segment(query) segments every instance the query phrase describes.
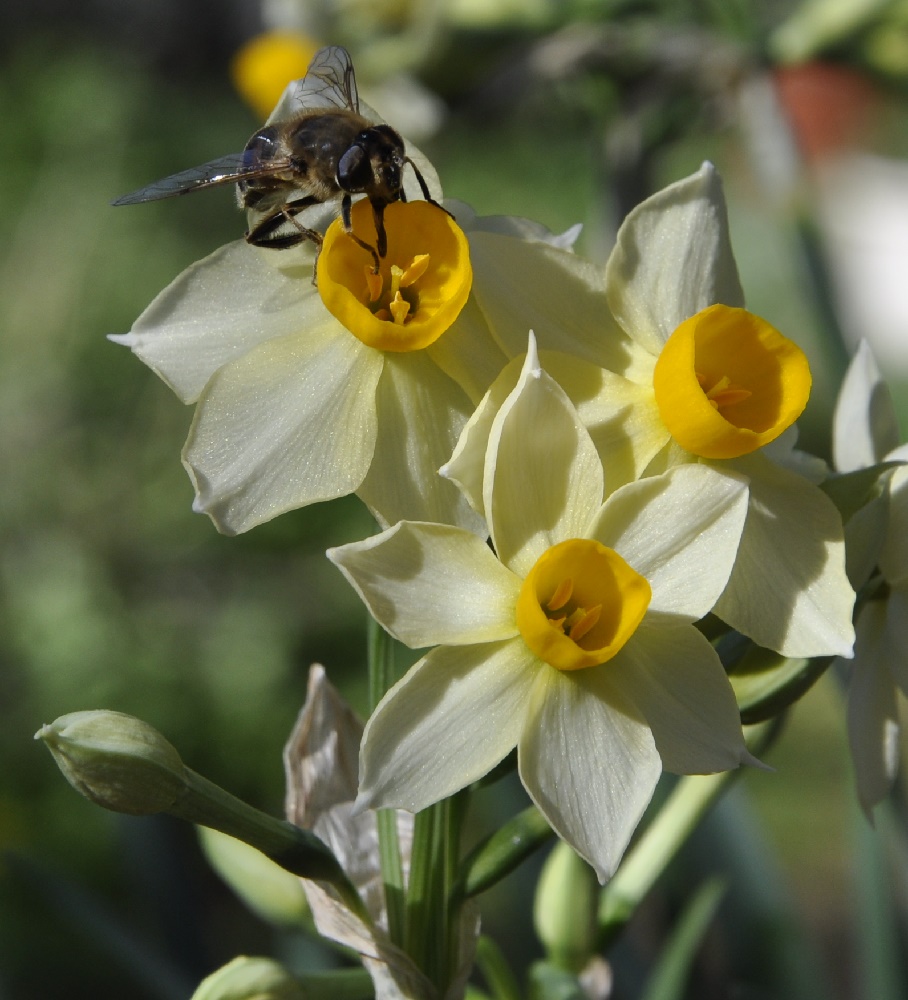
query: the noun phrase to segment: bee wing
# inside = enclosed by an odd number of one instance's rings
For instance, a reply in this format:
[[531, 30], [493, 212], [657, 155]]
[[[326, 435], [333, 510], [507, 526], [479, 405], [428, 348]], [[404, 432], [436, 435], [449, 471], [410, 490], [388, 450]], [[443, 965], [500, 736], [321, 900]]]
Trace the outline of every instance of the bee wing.
[[319, 50], [313, 58], [304, 77], [289, 84], [266, 124], [285, 121], [304, 111], [331, 110], [341, 109], [359, 113], [359, 102], [354, 70], [350, 55], [344, 47], [330, 46]]
[[286, 170], [290, 162], [285, 159], [269, 159], [266, 165], [256, 158], [250, 158], [247, 152], [227, 155], [193, 168], [171, 175], [116, 199], [111, 203], [115, 206], [141, 203], [189, 193], [199, 189], [235, 182], [244, 178], [265, 176]]

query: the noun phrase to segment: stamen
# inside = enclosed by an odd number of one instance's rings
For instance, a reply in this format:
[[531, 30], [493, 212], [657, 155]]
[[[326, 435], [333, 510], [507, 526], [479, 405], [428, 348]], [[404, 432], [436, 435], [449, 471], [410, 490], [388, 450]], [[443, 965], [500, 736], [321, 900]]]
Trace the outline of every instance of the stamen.
[[565, 578], [559, 585], [552, 597], [547, 604], [548, 609], [552, 611], [558, 611], [566, 605], [572, 596], [574, 584], [572, 578]]
[[411, 263], [401, 275], [400, 284], [401, 287], [408, 287], [424, 275], [428, 268], [430, 260], [430, 254], [419, 254], [414, 257]]
[[707, 388], [708, 382], [706, 376], [696, 372], [696, 379], [712, 407], [717, 410], [742, 402], [752, 395], [751, 391], [733, 386], [729, 377], [725, 376], [720, 377], [711, 388]]
[[579, 642], [587, 632], [596, 625], [601, 615], [602, 609], [602, 604], [598, 604], [585, 612], [580, 619], [571, 626], [568, 632], [569, 637], [575, 642]]
[[372, 268], [367, 265], [364, 269], [369, 302], [377, 302], [381, 295], [383, 282], [381, 274], [373, 272]]

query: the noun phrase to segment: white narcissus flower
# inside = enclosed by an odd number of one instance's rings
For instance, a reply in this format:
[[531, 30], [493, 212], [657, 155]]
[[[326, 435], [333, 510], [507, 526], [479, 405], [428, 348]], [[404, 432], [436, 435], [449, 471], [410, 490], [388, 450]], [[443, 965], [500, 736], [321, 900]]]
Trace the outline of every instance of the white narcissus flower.
[[[888, 794], [898, 770], [900, 725], [898, 715], [899, 694], [908, 695], [908, 465], [893, 471], [882, 496], [855, 513], [846, 528], [849, 550], [849, 570], [856, 588], [866, 583], [877, 566], [882, 584], [859, 610], [856, 623], [856, 640], [847, 707], [848, 732], [860, 804], [867, 814]], [[834, 460], [840, 472], [850, 472], [882, 462], [908, 462], [908, 444], [897, 447], [898, 431], [892, 403], [869, 346], [862, 341], [849, 367], [839, 395], [834, 418]]]
[[616, 490], [603, 505], [603, 470], [596, 449], [563, 390], [539, 368], [533, 343], [517, 385], [494, 417], [486, 459], [483, 503], [495, 553], [477, 536], [451, 525], [403, 522], [368, 540], [332, 549], [328, 553], [360, 594], [376, 620], [410, 647], [436, 646], [387, 693], [367, 724], [360, 759], [360, 805], [420, 810], [480, 778], [517, 746], [520, 780], [558, 834], [591, 863], [602, 881], [612, 875], [664, 767], [680, 773], [716, 772], [748, 761], [734, 695], [715, 651], [693, 623], [711, 610], [731, 571], [748, 504], [745, 480], [693, 465]]
[[[129, 347], [186, 402], [197, 406], [182, 458], [196, 490], [195, 509], [207, 513], [224, 534], [240, 533], [287, 510], [356, 492], [384, 526], [403, 518], [438, 520], [480, 530], [480, 522], [456, 487], [436, 474], [449, 456], [469, 415], [507, 360], [470, 292], [471, 283], [495, 300], [494, 275], [475, 272], [463, 227], [484, 228], [465, 206], [453, 206], [465, 218], [461, 228], [439, 207], [425, 203], [411, 167], [404, 169], [406, 201], [393, 203], [384, 212], [389, 251], [374, 276], [370, 254], [344, 234], [338, 220], [329, 227], [319, 260], [317, 287], [313, 282], [313, 244], [277, 251], [235, 241], [190, 267], [152, 302], [127, 334], [110, 338]], [[566, 241], [520, 220], [489, 220], [507, 249], [518, 247], [532, 259], [543, 258], [548, 244], [564, 246]], [[368, 201], [353, 205], [353, 230], [374, 247], [377, 241]], [[268, 122], [285, 119], [304, 97], [305, 80], [290, 85]], [[437, 201], [441, 194], [434, 168], [410, 145], [407, 150]], [[295, 216], [303, 226], [323, 230], [326, 206], [316, 205]], [[250, 209], [250, 227], [263, 216]]]
[[[323, 884], [301, 880], [319, 934], [356, 951], [373, 980], [377, 1000], [439, 1000], [439, 994], [409, 957], [389, 940], [375, 812], [352, 810], [357, 791], [357, 756], [364, 727], [326, 678], [324, 668], [314, 664], [310, 669], [307, 699], [284, 751], [287, 784], [286, 813], [289, 821], [313, 832], [328, 844], [365, 903], [371, 922], [350, 910], [339, 895]], [[459, 1000], [472, 967], [479, 927], [477, 907], [469, 902], [461, 909], [458, 924], [458, 964], [452, 983], [441, 1000]], [[404, 875], [408, 872], [412, 838], [412, 816], [402, 811], [397, 817], [398, 837]]]
[[851, 616], [855, 596], [845, 573], [843, 531], [837, 510], [817, 486], [802, 475], [806, 465], [792, 452], [794, 424], [808, 397], [811, 376], [803, 353], [762, 319], [746, 311], [731, 246], [721, 181], [708, 162], [695, 174], [660, 191], [633, 210], [622, 225], [604, 274], [576, 257], [550, 246], [544, 270], [521, 253], [503, 255], [490, 237], [470, 240], [474, 266], [497, 274], [497, 289], [526, 285], [525, 306], [508, 309], [509, 298], [477, 288], [475, 296], [492, 331], [512, 358], [468, 424], [449, 468], [478, 510], [481, 506], [483, 455], [496, 410], [517, 380], [526, 328], [536, 332], [543, 364], [573, 400], [611, 475], [609, 489], [684, 463], [699, 463], [749, 479], [749, 509], [736, 564], [714, 613], [757, 643], [789, 656], [850, 655], [854, 638]]

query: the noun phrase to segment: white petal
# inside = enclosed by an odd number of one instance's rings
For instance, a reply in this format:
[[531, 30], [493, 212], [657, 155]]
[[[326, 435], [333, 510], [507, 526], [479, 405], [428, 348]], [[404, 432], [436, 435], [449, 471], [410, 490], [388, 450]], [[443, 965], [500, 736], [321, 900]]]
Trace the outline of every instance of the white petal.
[[886, 526], [886, 532], [879, 563], [880, 569], [888, 582], [894, 585], [900, 585], [908, 580], [908, 466], [903, 466], [893, 471], [889, 486], [888, 520]]
[[758, 453], [725, 463], [728, 468], [744, 473], [750, 480], [749, 508], [735, 566], [727, 587], [714, 608], [716, 614], [733, 627], [762, 645], [791, 657], [830, 655], [850, 656], [854, 640], [851, 618], [855, 596], [845, 572], [843, 533], [840, 517], [834, 505], [818, 487], [771, 463]]
[[451, 458], [440, 470], [441, 474], [455, 483], [465, 496], [473, 509], [485, 517], [483, 493], [484, 472], [489, 439], [495, 418], [501, 407], [517, 384], [523, 364], [523, 358], [516, 358], [506, 365], [484, 396], [462, 431]]
[[744, 301], [730, 242], [725, 202], [720, 177], [713, 166], [706, 162], [698, 172], [653, 195], [629, 213], [618, 232], [617, 241], [606, 268], [608, 302], [621, 327], [656, 356], [665, 342], [681, 322], [715, 302], [740, 307]]
[[872, 352], [866, 341], [861, 340], [844, 378], [836, 404], [833, 421], [833, 451], [835, 467], [841, 472], [853, 471], [882, 461], [888, 452], [898, 444], [898, 426], [893, 404], [888, 388], [881, 376]]
[[650, 726], [665, 769], [679, 774], [705, 774], [736, 768], [747, 756], [736, 700], [727, 676], [715, 651], [704, 635], [691, 626], [667, 627], [653, 624], [645, 620], [616, 658], [604, 667], [611, 668]]
[[629, 840], [651, 798], [661, 772], [661, 763], [650, 730], [621, 692], [619, 684], [602, 671], [593, 683], [591, 670], [564, 673], [554, 670], [540, 673], [533, 694], [533, 708], [518, 746], [519, 775], [528, 793], [560, 837], [590, 863], [603, 883], [614, 873]]
[[434, 521], [460, 525], [485, 536], [485, 525], [455, 485], [439, 475], [438, 469], [449, 457], [472, 409], [469, 399], [458, 386], [434, 364], [424, 351], [405, 354], [387, 353], [376, 396], [377, 433], [372, 464], [357, 493], [384, 527], [403, 519]]
[[642, 380], [630, 379], [576, 358], [556, 352], [542, 352], [540, 356], [544, 368], [564, 390], [576, 408], [582, 422], [589, 432], [604, 467], [606, 495], [639, 477], [654, 456], [669, 441], [669, 433], [660, 417], [652, 386], [653, 356], [638, 351], [638, 360], [648, 360], [647, 370], [638, 372]]
[[222, 532], [239, 533], [290, 509], [351, 493], [360, 485], [372, 459], [376, 432], [375, 391], [382, 367], [382, 354], [364, 346], [331, 318], [321, 326], [262, 344], [241, 358], [224, 366], [212, 379], [199, 402], [183, 458], [197, 491], [196, 509], [208, 513]]
[[496, 233], [529, 241], [541, 242], [568, 250], [572, 249], [582, 230], [582, 224], [577, 223], [562, 233], [554, 234], [542, 224], [524, 217], [503, 215], [477, 216], [470, 206], [455, 199], [446, 199], [445, 206], [453, 212], [461, 228], [467, 233], [481, 232]]
[[498, 412], [492, 426], [484, 473], [484, 505], [494, 546], [502, 562], [524, 578], [543, 551], [555, 543], [572, 538], [584, 537], [585, 529], [603, 497], [603, 468], [592, 441], [563, 390], [539, 366], [532, 340], [518, 384]]
[[860, 805], [869, 816], [873, 807], [887, 796], [897, 773], [899, 758], [899, 727], [895, 686], [886, 662], [893, 656], [904, 658], [904, 647], [892, 650], [885, 638], [885, 608], [882, 602], [872, 601], [863, 607], [858, 617], [856, 646], [848, 695], [847, 714], [848, 732]]
[[194, 402], [215, 370], [269, 339], [297, 332], [306, 337], [309, 326], [323, 324], [327, 314], [312, 282], [312, 252], [292, 250], [278, 254], [240, 241], [228, 244], [187, 269], [156, 297], [134, 324], [129, 334], [109, 338], [128, 347], [163, 379], [184, 402]]
[[521, 638], [498, 643], [461, 647], [437, 647], [415, 665], [382, 699], [367, 725], [360, 755], [360, 806], [375, 808], [394, 806], [416, 812], [462, 788], [486, 774], [515, 747], [523, 726], [533, 681], [541, 665], [529, 653]]
[[499, 562], [486, 544], [468, 530], [445, 525], [402, 522], [374, 537], [328, 550], [326, 555], [338, 566], [366, 604], [371, 614], [385, 629], [413, 649], [440, 644], [468, 644], [500, 640], [517, 635], [514, 611], [522, 582]]
[[663, 475], [634, 482], [614, 493], [604, 504], [591, 529], [590, 535], [619, 553], [652, 587], [651, 609], [697, 620], [710, 611], [725, 587], [733, 567], [747, 512], [747, 482], [743, 477], [722, 473], [699, 463], [677, 467]]
[[477, 403], [505, 365], [508, 359], [501, 347], [494, 339], [477, 304], [474, 296], [470, 296], [465, 306], [451, 327], [433, 344], [426, 348], [426, 354], [467, 393], [473, 403]]
[[566, 251], [538, 242], [528, 242], [488, 232], [472, 232], [470, 236], [470, 248], [474, 274], [473, 293], [493, 333], [510, 357], [523, 355], [528, 331], [534, 330], [541, 349], [555, 350], [574, 355], [611, 370], [622, 372], [627, 360], [627, 338], [617, 327], [608, 309], [601, 270]]

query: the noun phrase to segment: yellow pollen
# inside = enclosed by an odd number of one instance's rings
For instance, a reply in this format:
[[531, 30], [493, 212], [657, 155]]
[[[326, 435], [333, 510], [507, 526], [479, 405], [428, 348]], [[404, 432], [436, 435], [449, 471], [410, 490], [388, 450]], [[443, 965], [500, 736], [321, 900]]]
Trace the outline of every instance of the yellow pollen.
[[552, 611], [557, 611], [564, 607], [569, 601], [573, 591], [573, 580], [570, 578], [565, 578], [559, 585], [552, 597], [547, 604], [548, 609]]

